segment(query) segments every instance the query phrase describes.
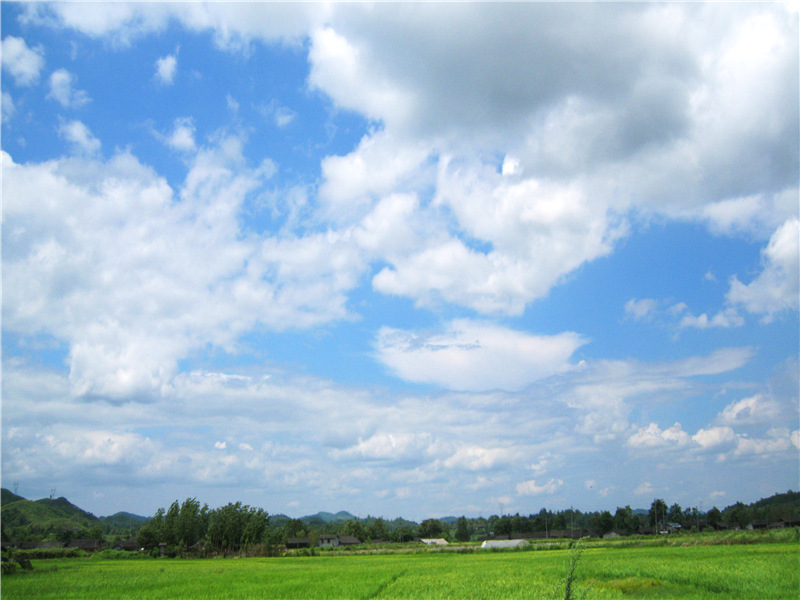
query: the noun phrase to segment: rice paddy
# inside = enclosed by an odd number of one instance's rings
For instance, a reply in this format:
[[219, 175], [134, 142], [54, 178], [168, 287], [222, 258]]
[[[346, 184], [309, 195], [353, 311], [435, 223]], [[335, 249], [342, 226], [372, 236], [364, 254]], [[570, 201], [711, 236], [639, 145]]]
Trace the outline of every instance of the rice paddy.
[[[34, 561], [34, 569], [2, 577], [2, 597], [6, 600], [42, 598], [87, 600], [123, 598], [152, 600], [188, 598], [200, 600], [279, 599], [492, 599], [564, 598], [564, 575], [569, 553], [568, 549], [537, 552], [487, 552], [223, 559], [196, 559], [108, 560], [93, 558]], [[677, 546], [584, 549], [573, 584], [573, 597], [584, 598], [796, 599], [800, 592], [800, 546], [795, 542], [751, 545]]]

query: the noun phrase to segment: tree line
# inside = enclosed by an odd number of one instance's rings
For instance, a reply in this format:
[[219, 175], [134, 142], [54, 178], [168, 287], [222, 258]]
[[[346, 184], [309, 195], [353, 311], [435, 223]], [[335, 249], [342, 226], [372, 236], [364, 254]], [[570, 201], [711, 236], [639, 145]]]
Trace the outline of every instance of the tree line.
[[800, 512], [800, 493], [789, 491], [779, 503], [763, 500], [748, 506], [740, 502], [720, 510], [716, 506], [705, 512], [693, 507], [684, 509], [677, 502], [670, 505], [663, 499], [655, 499], [647, 512], [633, 510], [630, 506], [618, 507], [613, 514], [609, 511], [584, 512], [572, 509], [553, 511], [542, 508], [538, 513], [527, 515], [493, 515], [489, 517], [466, 518], [425, 519], [419, 524], [399, 518], [392, 521], [377, 517], [326, 522], [319, 519], [291, 519], [280, 515], [273, 520], [263, 509], [248, 506], [238, 502], [212, 509], [193, 498], [173, 502], [168, 509], [160, 508], [151, 519], [140, 528], [136, 538], [139, 545], [145, 549], [165, 548], [168, 553], [182, 553], [201, 547], [206, 551], [227, 553], [259, 548], [265, 552], [294, 538], [306, 538], [313, 547], [323, 533], [354, 537], [361, 542], [372, 541], [405, 542], [420, 538], [443, 538], [449, 541], [469, 541], [483, 537], [545, 532], [591, 532], [596, 535], [603, 535], [613, 530], [630, 534], [651, 530], [659, 530], [669, 524], [677, 524], [686, 529], [713, 526], [721, 522], [730, 522], [745, 527], [756, 519], [776, 520], [797, 517]]

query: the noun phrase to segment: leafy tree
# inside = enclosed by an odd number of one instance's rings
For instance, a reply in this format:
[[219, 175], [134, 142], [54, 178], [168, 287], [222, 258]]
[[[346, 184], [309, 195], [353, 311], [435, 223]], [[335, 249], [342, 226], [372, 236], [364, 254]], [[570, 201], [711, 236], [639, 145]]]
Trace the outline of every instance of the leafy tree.
[[163, 537], [162, 541], [171, 546], [178, 545], [179, 540], [179, 524], [180, 506], [177, 500], [175, 500], [168, 509], [164, 518]]
[[753, 521], [753, 510], [749, 507], [738, 501], [737, 503], [726, 508], [722, 513], [722, 518], [726, 521], [737, 523], [741, 528], [744, 528]]
[[709, 510], [706, 514], [706, 518], [709, 525], [714, 526], [718, 524], [722, 520], [721, 513], [717, 507], [713, 507], [713, 508]]
[[346, 522], [343, 530], [343, 534], [352, 536], [356, 538], [360, 541], [364, 541], [367, 537], [366, 533], [363, 526], [359, 520], [352, 519]]
[[470, 537], [470, 533], [468, 521], [464, 515], [458, 518], [456, 525], [455, 539], [458, 541], [463, 542], [469, 541]]
[[379, 539], [384, 540], [388, 538], [388, 531], [386, 527], [385, 521], [379, 517], [372, 522], [369, 526], [367, 530], [367, 535], [370, 540], [377, 540]]
[[430, 518], [423, 521], [420, 525], [418, 534], [422, 538], [436, 538], [441, 537], [443, 530], [442, 523], [436, 519]]
[[633, 533], [636, 529], [634, 525], [633, 512], [629, 504], [623, 508], [618, 507], [613, 518], [613, 528], [619, 530], [623, 530], [629, 533]]
[[284, 527], [286, 537], [304, 537], [307, 533], [305, 525], [301, 520], [297, 519], [290, 519]]
[[667, 505], [665, 501], [661, 499], [655, 499], [651, 505], [651, 507], [648, 513], [649, 522], [655, 529], [659, 529], [660, 525], [664, 523], [667, 512]]
[[504, 515], [499, 518], [495, 521], [493, 529], [494, 533], [501, 535], [509, 535], [512, 533], [513, 523], [512, 519], [509, 515]]
[[675, 503], [668, 510], [666, 518], [668, 522], [682, 524], [684, 520], [684, 514], [679, 504]]
[[188, 548], [193, 546], [205, 536], [209, 526], [210, 518], [208, 506], [204, 504], [201, 509], [199, 502], [194, 498], [187, 498], [180, 507], [176, 525], [176, 539], [183, 548]]
[[263, 542], [269, 521], [268, 513], [259, 508], [251, 508], [238, 502], [230, 503], [211, 512], [208, 534], [209, 541], [223, 552], [236, 551], [251, 544]]
[[593, 514], [590, 520], [593, 529], [595, 529], [599, 535], [603, 535], [611, 531], [614, 527], [614, 519], [609, 511], [601, 511], [603, 512]]
[[164, 540], [164, 516], [165, 512], [163, 508], [159, 508], [151, 519], [144, 525], [140, 528], [137, 534], [137, 544], [141, 547], [148, 549], [156, 547]]

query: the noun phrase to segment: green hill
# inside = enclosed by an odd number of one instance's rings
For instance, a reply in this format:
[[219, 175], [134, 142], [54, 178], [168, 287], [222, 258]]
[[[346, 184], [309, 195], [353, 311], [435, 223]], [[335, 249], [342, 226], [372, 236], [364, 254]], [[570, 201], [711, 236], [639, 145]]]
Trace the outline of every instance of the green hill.
[[17, 495], [9, 490], [4, 488], [0, 489], [0, 505], [4, 506], [10, 503], [25, 499], [24, 497]]
[[98, 518], [74, 505], [63, 497], [56, 499], [43, 499], [35, 501], [28, 500], [24, 498], [2, 505], [2, 520], [5, 527], [10, 528], [32, 525], [49, 528], [55, 526], [92, 527], [101, 523]]
[[100, 521], [110, 527], [117, 529], [135, 529], [139, 527], [149, 520], [150, 518], [122, 511], [109, 516], [100, 517]]
[[324, 512], [319, 512], [313, 515], [308, 515], [300, 518], [300, 520], [306, 523], [311, 522], [333, 523], [334, 522], [354, 520], [358, 518], [347, 511], [340, 511], [336, 513]]
[[779, 493], [769, 497], [761, 499], [750, 505], [754, 508], [785, 507], [791, 507], [800, 509], [800, 491], [797, 492], [790, 490], [785, 493]]

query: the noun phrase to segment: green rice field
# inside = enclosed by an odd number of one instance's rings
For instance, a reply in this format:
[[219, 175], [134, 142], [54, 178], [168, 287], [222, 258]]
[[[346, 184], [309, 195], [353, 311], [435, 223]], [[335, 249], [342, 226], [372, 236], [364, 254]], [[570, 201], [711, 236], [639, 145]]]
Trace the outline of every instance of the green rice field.
[[[2, 577], [2, 600], [29, 599], [205, 599], [483, 599], [564, 598], [564, 578], [570, 550], [548, 551], [353, 555], [267, 558], [108, 560], [94, 558], [33, 561], [34, 569]], [[578, 564], [572, 589], [574, 598], [656, 598], [797, 599], [800, 595], [800, 546], [796, 543], [737, 545], [585, 548]]]

